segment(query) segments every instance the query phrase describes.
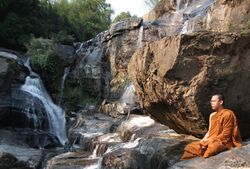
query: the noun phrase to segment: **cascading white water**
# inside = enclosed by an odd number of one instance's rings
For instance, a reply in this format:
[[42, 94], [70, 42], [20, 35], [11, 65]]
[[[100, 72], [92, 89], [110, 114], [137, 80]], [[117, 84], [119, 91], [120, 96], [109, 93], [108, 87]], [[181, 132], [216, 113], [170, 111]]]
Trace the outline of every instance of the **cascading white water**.
[[144, 27], [142, 26], [141, 25], [138, 33], [137, 46], [137, 48], [141, 48], [142, 46], [143, 35], [143, 31]]
[[52, 102], [52, 100], [48, 94], [41, 81], [39, 77], [33, 77], [27, 76], [25, 82], [25, 84], [21, 86], [21, 90], [25, 91], [29, 93], [34, 97], [38, 98], [43, 104], [47, 114], [50, 130], [51, 133], [57, 136], [61, 144], [64, 145], [67, 140], [66, 134], [65, 123], [64, 111], [59, 107]]
[[32, 71], [29, 63], [29, 59], [28, 58], [24, 64], [30, 71], [31, 76], [27, 76], [25, 82], [25, 84], [21, 86], [21, 90], [29, 93], [34, 97], [40, 100], [43, 104], [47, 114], [50, 131], [53, 134], [57, 137], [62, 145], [66, 144], [67, 139], [66, 134], [66, 130], [65, 125], [66, 127], [65, 115], [64, 111], [61, 108], [54, 104], [51, 98], [48, 94], [39, 76], [39, 75]]
[[66, 67], [64, 70], [64, 74], [61, 82], [60, 92], [59, 101], [58, 105], [61, 105], [62, 97], [63, 97], [64, 85], [66, 78], [69, 73], [70, 67]]
[[125, 90], [125, 91], [120, 99], [120, 102], [125, 103], [132, 106], [134, 105], [136, 100], [135, 89], [133, 85], [131, 84], [127, 86]]
[[76, 54], [79, 53], [83, 45], [83, 43], [81, 43], [79, 47], [76, 51]]
[[12, 59], [16, 60], [17, 58], [18, 57], [14, 54], [6, 52], [0, 51], [0, 56], [10, 59]]
[[195, 22], [197, 22], [198, 24], [200, 17], [201, 17], [205, 14], [207, 10], [212, 4], [214, 0], [183, 0], [185, 1], [180, 0], [176, 0], [176, 13], [177, 11], [178, 15], [182, 15], [184, 17], [181, 17], [183, 25], [182, 23], [182, 25], [179, 34], [188, 34], [194, 32], [196, 28], [195, 27]]

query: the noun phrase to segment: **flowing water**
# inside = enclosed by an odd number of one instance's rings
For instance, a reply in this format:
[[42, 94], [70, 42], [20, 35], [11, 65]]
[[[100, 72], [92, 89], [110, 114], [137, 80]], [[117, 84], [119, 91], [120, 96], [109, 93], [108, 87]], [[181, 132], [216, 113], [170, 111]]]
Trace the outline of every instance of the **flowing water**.
[[142, 26], [141, 25], [139, 31], [138, 35], [137, 44], [137, 48], [141, 48], [142, 46], [143, 35], [143, 31], [144, 27]]
[[[199, 24], [205, 16], [207, 11], [212, 4], [213, 4], [214, 0], [188, 0], [186, 1], [182, 1], [177, 8], [176, 7], [178, 13], [180, 13], [183, 17], [183, 22], [180, 34], [187, 34], [191, 33], [195, 31], [199, 31]], [[181, 0], [176, 0], [179, 1]], [[178, 3], [177, 4], [178, 6]]]
[[[200, 30], [196, 26], [205, 16], [208, 9], [213, 4], [213, 0], [176, 0], [176, 11], [172, 12], [170, 15], [166, 16], [160, 21], [159, 26], [167, 27], [170, 31], [166, 33], [166, 35], [181, 34], [187, 34]], [[97, 131], [94, 132], [100, 134], [98, 137], [99, 142], [104, 142], [109, 145], [106, 150], [101, 153], [99, 152], [101, 145], [97, 143], [94, 148], [92, 154], [88, 157], [91, 158], [98, 159], [98, 162], [92, 165], [84, 167], [84, 169], [100, 169], [101, 165], [102, 157], [106, 154], [110, 153], [122, 148], [126, 149], [135, 148], [139, 143], [141, 139], [134, 132], [131, 136], [130, 140], [127, 142], [123, 142], [119, 137], [117, 133], [111, 133], [102, 135]], [[132, 84], [128, 85], [119, 101], [123, 107], [120, 111], [124, 111], [124, 109], [128, 109], [130, 113], [130, 111], [135, 105], [136, 101], [136, 97], [134, 87]], [[129, 121], [129, 126], [135, 132], [141, 128], [145, 127], [149, 127], [155, 123], [151, 118], [147, 117], [141, 117], [139, 118], [134, 118]], [[142, 47], [144, 27], [141, 25], [138, 31], [137, 46], [138, 49]], [[158, 132], [165, 134], [171, 133], [176, 133], [172, 130], [163, 130]], [[86, 136], [90, 135], [94, 137], [91, 133], [81, 133]], [[161, 32], [166, 32], [166, 29]]]
[[60, 106], [62, 101], [64, 89], [64, 84], [67, 76], [68, 76], [70, 69], [70, 67], [66, 67], [64, 70], [64, 74], [62, 78], [60, 89], [60, 93], [58, 106], [59, 104]]
[[58, 106], [54, 104], [51, 98], [47, 92], [39, 76], [31, 70], [29, 63], [29, 59], [25, 64], [25, 65], [31, 71], [31, 75], [26, 77], [25, 84], [21, 86], [21, 90], [31, 94], [34, 97], [38, 99], [42, 102], [47, 114], [50, 132], [56, 136], [59, 140], [62, 145], [66, 144], [67, 139], [66, 134], [66, 130], [65, 125], [66, 127], [65, 115], [64, 111]]
[[[29, 71], [30, 75], [26, 77], [24, 84], [19, 87], [13, 87], [11, 92], [12, 100], [12, 107], [21, 111], [25, 116], [22, 116], [18, 114], [14, 115], [24, 119], [25, 120], [19, 119], [21, 123], [26, 121], [27, 124], [13, 124], [20, 127], [24, 127], [33, 128], [34, 132], [39, 131], [44, 132], [41, 130], [48, 130], [49, 134], [53, 135], [58, 138], [59, 141], [63, 146], [67, 141], [65, 125], [66, 126], [64, 111], [58, 106], [54, 104], [51, 98], [47, 92], [38, 74], [32, 71], [29, 62], [29, 58], [23, 59], [12, 53], [0, 51], [0, 56], [10, 59], [12, 59], [19, 63], [23, 64]], [[35, 145], [40, 146], [41, 145]]]

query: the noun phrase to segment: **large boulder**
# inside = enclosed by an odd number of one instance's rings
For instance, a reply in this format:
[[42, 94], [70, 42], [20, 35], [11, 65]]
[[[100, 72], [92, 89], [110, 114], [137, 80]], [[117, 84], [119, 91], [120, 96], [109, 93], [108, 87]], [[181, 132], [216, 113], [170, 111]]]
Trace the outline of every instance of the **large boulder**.
[[[50, 127], [49, 122], [46, 111], [46, 107], [40, 98], [35, 96], [28, 92], [22, 89], [24, 85], [27, 81], [27, 77], [31, 72], [30, 67], [26, 65], [27, 58], [14, 51], [12, 51], [5, 49], [0, 49], [0, 129], [7, 129], [5, 130], [0, 130], [0, 134], [2, 137], [2, 141], [6, 139], [11, 142], [18, 138], [18, 144], [26, 144], [32, 147], [42, 147], [58, 145], [58, 140], [49, 131]], [[34, 93], [41, 89], [42, 89], [41, 85], [33, 81], [30, 86], [28, 86], [29, 89], [33, 89]], [[30, 77], [29, 75], [29, 79], [38, 79], [34, 73]], [[41, 96], [40, 92], [38, 95]]]
[[69, 45], [55, 44], [54, 49], [55, 54], [60, 60], [61, 61], [65, 62], [65, 66], [67, 64], [71, 64], [73, 62], [75, 55], [74, 56], [75, 52], [75, 49], [71, 46]]
[[40, 150], [28, 148], [12, 146], [8, 145], [1, 145], [0, 148], [0, 168], [5, 169], [34, 169], [38, 168], [40, 163], [42, 159], [42, 151]]
[[250, 152], [250, 146], [249, 142], [246, 142], [245, 145], [240, 148], [235, 148], [231, 150], [224, 152], [221, 153], [217, 155], [204, 160], [204, 159], [200, 157], [189, 160], [185, 160], [181, 162], [179, 162], [173, 165], [170, 169], [181, 169], [185, 168], [192, 169], [215, 169], [213, 168], [222, 169], [237, 169], [241, 168], [244, 169], [248, 169], [250, 166], [249, 160]]
[[153, 117], [162, 123], [167, 125], [178, 132], [193, 134], [197, 136], [201, 136], [206, 132], [209, 114], [212, 112], [209, 101], [211, 96], [215, 93], [224, 93], [226, 100], [226, 106], [234, 110], [237, 117], [242, 135], [245, 138], [250, 136], [249, 132], [250, 108], [248, 103], [250, 99], [249, 94], [250, 76], [249, 72], [250, 68], [249, 59], [248, 55], [250, 54], [249, 44], [250, 40], [250, 31], [246, 31], [241, 33], [220, 33], [202, 32], [190, 35], [182, 35], [163, 38], [163, 39], [147, 45], [141, 50], [136, 52], [133, 56], [128, 67], [130, 76], [132, 80], [141, 105]]
[[218, 32], [235, 31], [244, 29], [248, 29], [250, 27], [249, 22], [250, 12], [249, 14], [250, 6], [250, 2], [246, 0], [203, 0], [195, 1], [189, 0], [177, 1], [162, 0], [156, 7], [147, 14], [143, 16], [144, 21], [149, 21], [156, 24], [161, 25], [164, 32], [169, 35], [179, 33], [190, 33], [204, 30], [208, 30]]
[[[72, 70], [68, 77], [65, 90], [66, 98], [68, 92], [72, 91], [72, 88], [83, 93], [84, 93], [82, 98], [86, 98], [89, 95], [95, 98], [99, 97], [113, 99], [119, 99], [122, 95], [130, 81], [128, 78], [127, 67], [130, 59], [135, 51], [139, 48], [143, 46], [144, 42], [151, 42], [159, 39], [159, 33], [157, 29], [149, 24], [143, 24], [141, 19], [132, 18], [111, 25], [110, 29], [101, 33], [94, 38], [78, 45], [78, 49], [76, 52], [77, 56], [72, 66]], [[67, 88], [69, 85], [69, 91]]]

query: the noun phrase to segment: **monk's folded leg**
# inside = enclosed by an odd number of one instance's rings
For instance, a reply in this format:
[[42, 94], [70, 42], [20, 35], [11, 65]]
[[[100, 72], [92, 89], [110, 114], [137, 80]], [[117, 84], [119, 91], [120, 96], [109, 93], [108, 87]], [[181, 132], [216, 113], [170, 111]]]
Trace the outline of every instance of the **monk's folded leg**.
[[227, 149], [226, 146], [219, 141], [214, 141], [216, 142], [209, 143], [207, 148], [203, 156], [204, 158], [208, 158], [209, 157], [217, 154], [221, 152], [226, 150]]
[[183, 156], [180, 158], [184, 160], [185, 159], [189, 159], [195, 157], [204, 155], [203, 154], [203, 150], [200, 144], [200, 142], [194, 142], [189, 144], [185, 147]]

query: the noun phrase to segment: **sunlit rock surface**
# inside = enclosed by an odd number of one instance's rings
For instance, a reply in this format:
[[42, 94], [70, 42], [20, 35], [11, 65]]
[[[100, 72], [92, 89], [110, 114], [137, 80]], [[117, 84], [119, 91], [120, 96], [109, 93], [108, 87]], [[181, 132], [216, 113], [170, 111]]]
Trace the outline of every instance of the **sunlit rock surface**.
[[246, 31], [241, 33], [215, 33], [207, 32], [163, 38], [163, 39], [147, 45], [143, 49], [136, 52], [131, 59], [129, 66], [129, 73], [135, 87], [136, 93], [139, 99], [141, 106], [145, 108], [155, 119], [181, 133], [190, 133], [197, 136], [202, 135], [206, 132], [206, 126], [209, 115], [212, 111], [210, 107], [209, 100], [213, 93], [224, 93], [226, 100], [226, 106], [234, 110], [239, 122], [240, 130], [243, 137], [250, 137], [249, 133], [250, 107], [248, 103], [250, 99], [249, 95], [250, 75], [249, 52], [250, 32]]
[[191, 169], [216, 169], [214, 168], [221, 169], [246, 169], [250, 168], [249, 158], [250, 156], [250, 146], [249, 142], [247, 142], [240, 148], [235, 148], [229, 151], [223, 152], [215, 156], [213, 156], [207, 159], [203, 159], [200, 157], [189, 160], [182, 161], [177, 163], [171, 167], [169, 168], [172, 169], [184, 169], [182, 168]]

